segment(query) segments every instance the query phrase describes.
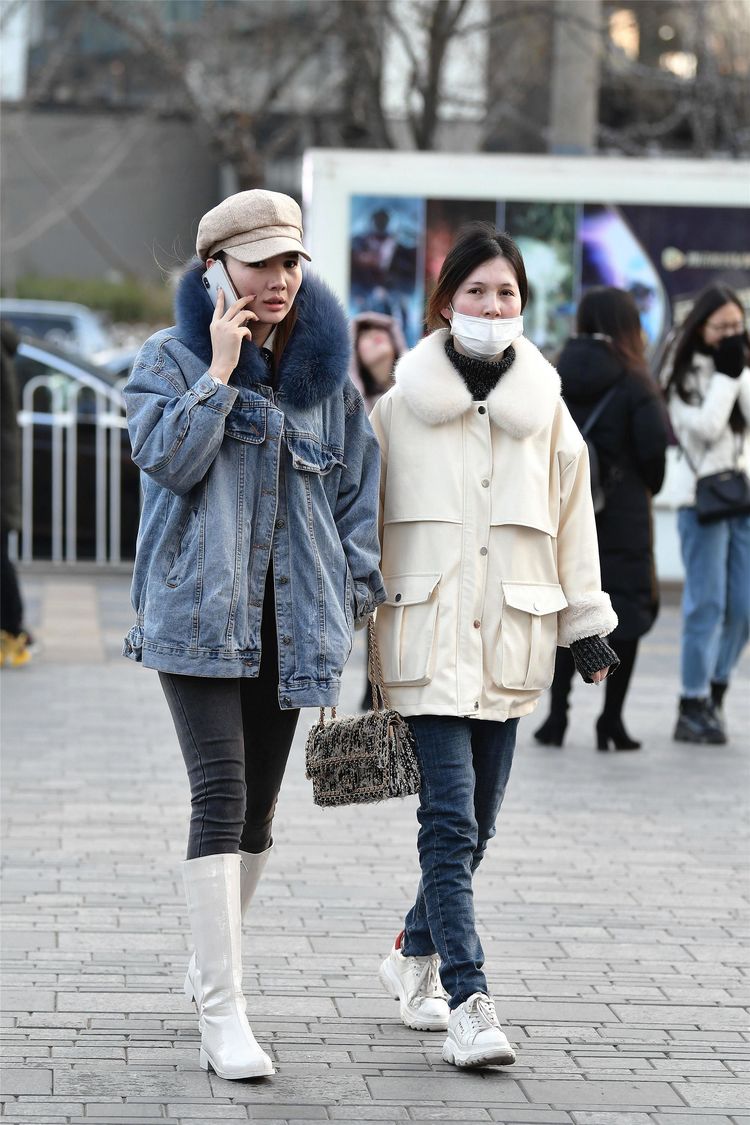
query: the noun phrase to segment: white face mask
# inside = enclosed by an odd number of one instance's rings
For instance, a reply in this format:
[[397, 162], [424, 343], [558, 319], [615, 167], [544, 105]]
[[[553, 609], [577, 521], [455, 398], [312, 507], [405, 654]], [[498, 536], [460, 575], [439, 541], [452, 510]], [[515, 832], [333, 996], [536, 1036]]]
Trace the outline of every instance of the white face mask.
[[466, 353], [472, 357], [488, 359], [498, 354], [516, 339], [523, 334], [523, 317], [495, 318], [476, 317], [456, 312], [451, 304], [452, 317], [451, 322], [451, 331], [454, 338], [459, 342]]

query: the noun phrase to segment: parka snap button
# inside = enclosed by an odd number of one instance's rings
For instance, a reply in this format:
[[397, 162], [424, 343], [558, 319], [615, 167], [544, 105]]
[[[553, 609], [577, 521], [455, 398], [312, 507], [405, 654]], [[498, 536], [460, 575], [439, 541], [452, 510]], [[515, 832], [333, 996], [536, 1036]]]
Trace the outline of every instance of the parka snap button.
[[485, 478], [486, 479], [482, 479], [481, 484], [483, 488], [488, 488], [490, 484], [489, 480]]
[[480, 628], [481, 624], [480, 620], [476, 618], [473, 622], [473, 627], [476, 629]]
[[398, 602], [402, 599], [402, 595], [401, 593], [397, 593], [394, 597], [394, 601]]
[[478, 413], [482, 415], [486, 413], [486, 408], [483, 406], [479, 406], [478, 409]]
[[480, 548], [480, 554], [485, 557], [488, 553], [488, 547], [484, 546]]
[[479, 709], [479, 703], [480, 702], [476, 701], [474, 703], [474, 709], [477, 710]]
[[533, 604], [533, 609], [538, 612], [540, 608], [539, 603], [535, 601]]

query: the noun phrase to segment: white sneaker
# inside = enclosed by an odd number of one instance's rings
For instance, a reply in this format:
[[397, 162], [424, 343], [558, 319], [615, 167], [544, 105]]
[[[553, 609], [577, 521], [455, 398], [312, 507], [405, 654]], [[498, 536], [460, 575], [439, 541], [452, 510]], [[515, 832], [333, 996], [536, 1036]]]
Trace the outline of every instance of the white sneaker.
[[380, 980], [390, 996], [400, 1001], [400, 1017], [406, 1026], [416, 1030], [427, 1030], [444, 1031], [448, 1029], [449, 1013], [447, 994], [441, 984], [439, 974], [439, 958], [437, 954], [421, 957], [404, 956], [399, 948], [403, 934], [399, 934], [390, 955], [382, 962], [379, 972]]
[[459, 1067], [476, 1067], [488, 1065], [509, 1065], [515, 1063], [515, 1054], [500, 1026], [493, 1002], [485, 993], [475, 993], [450, 1013], [447, 1038], [443, 1046], [442, 1055], [443, 1060]]

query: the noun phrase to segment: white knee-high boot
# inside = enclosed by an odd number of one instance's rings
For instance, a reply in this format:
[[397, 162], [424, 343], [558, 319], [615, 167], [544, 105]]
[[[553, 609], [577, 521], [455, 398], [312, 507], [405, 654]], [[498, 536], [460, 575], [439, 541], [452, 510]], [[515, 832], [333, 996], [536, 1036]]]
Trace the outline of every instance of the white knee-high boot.
[[[259, 853], [239, 852], [240, 862], [240, 885], [241, 919], [244, 919], [269, 857], [273, 844], [266, 851]], [[189, 963], [184, 984], [184, 992], [188, 1000], [193, 1001], [200, 1012], [201, 995], [200, 968], [197, 962], [195, 951], [193, 951]]]
[[182, 866], [190, 923], [201, 979], [200, 1029], [201, 1033], [200, 1065], [206, 1070], [210, 1066], [223, 1079], [239, 1079], [274, 1074], [274, 1065], [255, 1040], [246, 1017], [246, 1004], [242, 989], [240, 889], [240, 858], [238, 854], [219, 854], [185, 861]]

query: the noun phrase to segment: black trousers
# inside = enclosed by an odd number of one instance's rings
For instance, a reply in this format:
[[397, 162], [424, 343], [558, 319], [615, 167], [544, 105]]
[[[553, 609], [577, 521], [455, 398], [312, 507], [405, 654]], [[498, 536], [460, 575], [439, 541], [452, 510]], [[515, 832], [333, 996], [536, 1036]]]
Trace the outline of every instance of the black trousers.
[[278, 655], [272, 578], [269, 571], [265, 594], [261, 630], [262, 659], [257, 679], [225, 679], [158, 673], [171, 711], [190, 782], [192, 807], [186, 859], [243, 851], [259, 853], [271, 846], [273, 817], [299, 715], [299, 709], [281, 710], [278, 703]]
[[9, 552], [8, 548], [10, 531], [4, 527], [0, 536], [0, 628], [16, 637], [22, 630], [23, 626], [23, 605], [15, 567], [9, 557]]

